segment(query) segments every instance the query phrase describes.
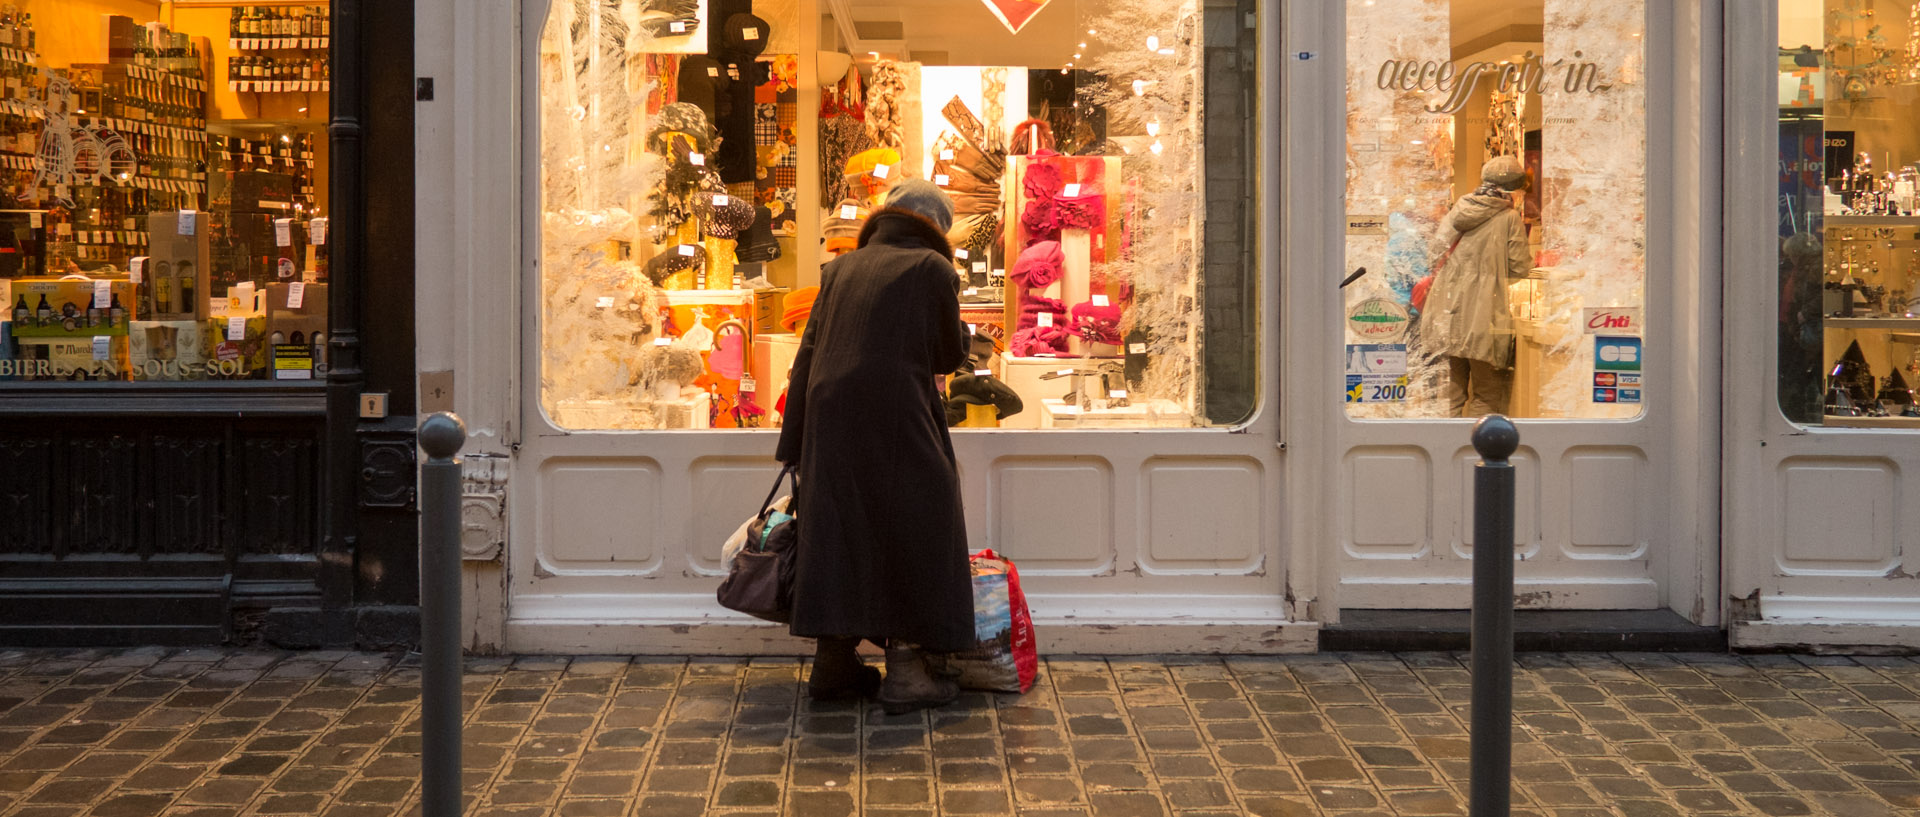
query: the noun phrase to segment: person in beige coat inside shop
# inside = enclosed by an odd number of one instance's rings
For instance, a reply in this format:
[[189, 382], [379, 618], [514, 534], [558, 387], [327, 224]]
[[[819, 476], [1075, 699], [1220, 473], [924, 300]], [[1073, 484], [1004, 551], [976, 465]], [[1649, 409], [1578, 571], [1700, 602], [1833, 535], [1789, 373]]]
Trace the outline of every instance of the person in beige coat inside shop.
[[1450, 416], [1471, 417], [1508, 411], [1514, 334], [1507, 296], [1509, 283], [1528, 274], [1532, 266], [1525, 225], [1515, 207], [1513, 194], [1526, 189], [1530, 179], [1518, 158], [1499, 155], [1486, 162], [1481, 171], [1482, 184], [1456, 202], [1441, 222], [1440, 244], [1452, 247], [1431, 277], [1420, 314], [1417, 341], [1423, 356], [1444, 364], [1442, 390]]

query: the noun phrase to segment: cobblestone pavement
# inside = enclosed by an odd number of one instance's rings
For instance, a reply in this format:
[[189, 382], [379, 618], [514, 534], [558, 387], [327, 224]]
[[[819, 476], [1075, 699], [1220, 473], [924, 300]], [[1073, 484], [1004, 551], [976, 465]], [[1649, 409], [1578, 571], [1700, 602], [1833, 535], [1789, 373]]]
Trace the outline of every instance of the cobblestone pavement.
[[[1352, 654], [1287, 657], [1062, 657], [1045, 661], [1042, 682], [1026, 696], [971, 693], [946, 710], [890, 718], [870, 704], [814, 704], [804, 698], [801, 662], [790, 658], [718, 659], [595, 657], [474, 658], [468, 662], [465, 763], [473, 815], [995, 815], [1116, 817], [1138, 815], [1463, 815], [1468, 764], [1466, 655], [1448, 653]], [[417, 812], [417, 662], [406, 656], [377, 653], [141, 649], [0, 652], [0, 815], [284, 815], [369, 816]], [[1516, 674], [1515, 814], [1561, 817], [1717, 815], [1920, 815], [1920, 662], [1907, 658], [1627, 654], [1522, 654]]]

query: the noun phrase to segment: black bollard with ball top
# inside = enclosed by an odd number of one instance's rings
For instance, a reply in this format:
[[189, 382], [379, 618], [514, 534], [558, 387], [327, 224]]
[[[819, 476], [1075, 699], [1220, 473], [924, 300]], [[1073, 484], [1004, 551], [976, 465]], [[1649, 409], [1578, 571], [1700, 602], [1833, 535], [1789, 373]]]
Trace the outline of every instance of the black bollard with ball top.
[[440, 412], [425, 419], [417, 436], [427, 458], [421, 467], [420, 596], [422, 627], [421, 705], [422, 709], [421, 807], [423, 817], [455, 817], [462, 812], [461, 771], [462, 651], [459, 631], [460, 593], [460, 533], [461, 467], [456, 455], [467, 437], [463, 422], [453, 413]]
[[1482, 460], [1474, 468], [1474, 527], [1471, 632], [1470, 817], [1506, 817], [1510, 814], [1514, 575], [1514, 535], [1515, 471], [1509, 459], [1519, 446], [1518, 429], [1504, 415], [1494, 414], [1483, 417], [1476, 425], [1471, 440]]

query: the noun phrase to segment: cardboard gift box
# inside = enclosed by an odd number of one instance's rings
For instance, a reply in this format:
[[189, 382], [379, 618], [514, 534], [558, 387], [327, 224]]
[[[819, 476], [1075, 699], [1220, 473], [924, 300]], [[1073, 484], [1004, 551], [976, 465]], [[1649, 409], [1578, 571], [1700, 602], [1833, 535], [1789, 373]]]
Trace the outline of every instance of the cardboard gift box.
[[[8, 312], [14, 320], [13, 335], [18, 338], [85, 338], [95, 336], [126, 336], [129, 321], [136, 317], [134, 285], [124, 276], [68, 276], [61, 278], [25, 278], [13, 280], [10, 293], [14, 299]], [[105, 282], [109, 301], [105, 307], [96, 305], [96, 285]], [[28, 310], [25, 321], [16, 313], [23, 298]]]
[[[210, 236], [212, 229], [210, 214], [190, 211], [159, 211], [148, 215], [148, 252], [143, 273], [143, 285], [148, 292], [152, 319], [162, 321], [205, 320], [211, 316], [208, 310], [211, 295]], [[187, 233], [181, 233], [182, 220], [193, 219]]]
[[127, 337], [98, 336], [83, 338], [22, 338], [17, 341], [18, 357], [7, 367], [0, 367], [0, 374], [13, 374], [24, 380], [130, 380]]
[[[269, 365], [269, 341], [266, 329], [266, 319], [262, 314], [250, 317], [237, 315], [232, 318], [217, 318], [204, 322], [202, 348], [206, 363], [205, 368], [209, 379], [259, 379]], [[243, 329], [237, 341], [230, 334], [233, 321], [240, 321]]]
[[[307, 380], [322, 377], [326, 370], [327, 305], [328, 289], [325, 284], [308, 284], [270, 283], [265, 288], [266, 330], [269, 336], [272, 373], [270, 377], [277, 380]], [[298, 306], [294, 306], [292, 297], [297, 291], [301, 298]]]
[[131, 324], [128, 337], [131, 375], [135, 381], [166, 381], [203, 380], [208, 377], [206, 350], [208, 346], [201, 336], [209, 326], [201, 321], [136, 321]]

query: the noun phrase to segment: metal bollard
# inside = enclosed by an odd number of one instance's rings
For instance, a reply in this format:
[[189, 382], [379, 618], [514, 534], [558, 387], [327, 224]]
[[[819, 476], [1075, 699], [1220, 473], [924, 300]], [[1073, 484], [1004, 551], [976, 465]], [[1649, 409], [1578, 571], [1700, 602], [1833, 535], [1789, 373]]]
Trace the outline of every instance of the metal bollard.
[[443, 411], [426, 419], [419, 428], [419, 441], [428, 458], [421, 468], [420, 596], [422, 624], [422, 789], [421, 800], [423, 817], [455, 817], [462, 812], [461, 769], [462, 719], [462, 650], [459, 629], [460, 603], [460, 532], [461, 466], [456, 456], [467, 437], [463, 422], [455, 415]]
[[1514, 533], [1515, 471], [1508, 458], [1518, 449], [1519, 435], [1511, 420], [1494, 413], [1479, 420], [1472, 435], [1472, 443], [1482, 459], [1474, 468], [1473, 598], [1471, 616], [1471, 665], [1472, 687], [1470, 748], [1470, 817], [1506, 817], [1510, 814], [1514, 579]]

